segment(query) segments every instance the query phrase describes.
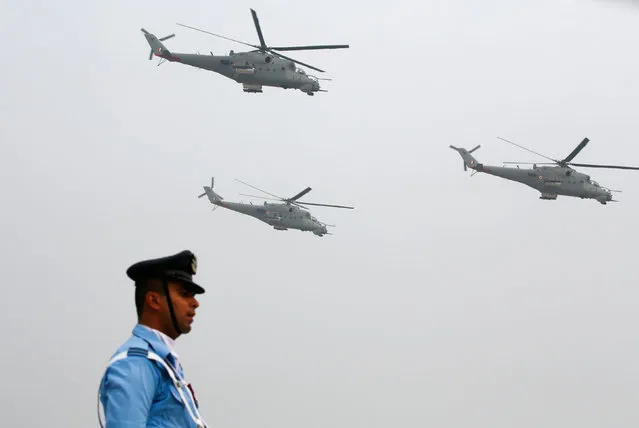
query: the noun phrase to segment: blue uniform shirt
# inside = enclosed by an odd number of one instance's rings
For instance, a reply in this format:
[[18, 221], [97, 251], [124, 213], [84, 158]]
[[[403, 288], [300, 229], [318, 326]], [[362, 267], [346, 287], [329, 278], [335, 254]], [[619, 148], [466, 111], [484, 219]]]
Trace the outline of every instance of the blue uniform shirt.
[[[179, 381], [184, 381], [182, 367], [173, 358], [168, 347], [154, 331], [138, 323], [133, 330], [132, 335], [116, 352], [112, 361], [107, 368], [101, 381], [99, 391], [106, 421], [105, 428], [181, 427], [197, 427], [196, 421], [199, 417], [197, 401], [193, 398], [192, 390], [183, 383], [184, 387], [178, 390], [167, 369], [174, 368], [174, 377]], [[148, 357], [147, 352], [156, 355], [168, 365]], [[201, 421], [202, 426], [206, 425]]]

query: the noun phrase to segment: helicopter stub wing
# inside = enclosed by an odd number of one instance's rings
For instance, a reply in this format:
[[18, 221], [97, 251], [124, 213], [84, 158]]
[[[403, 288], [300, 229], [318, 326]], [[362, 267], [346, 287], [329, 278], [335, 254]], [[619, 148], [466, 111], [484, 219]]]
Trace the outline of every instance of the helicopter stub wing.
[[262, 87], [262, 85], [254, 84], [243, 84], [243, 91], [249, 93], [261, 93], [263, 92]]

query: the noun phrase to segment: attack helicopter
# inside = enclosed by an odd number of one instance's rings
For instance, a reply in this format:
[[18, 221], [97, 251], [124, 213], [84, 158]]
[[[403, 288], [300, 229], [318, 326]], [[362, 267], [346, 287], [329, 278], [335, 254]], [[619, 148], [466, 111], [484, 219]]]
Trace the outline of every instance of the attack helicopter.
[[[547, 162], [533, 163], [532, 169], [519, 168], [520, 164], [532, 164], [529, 162], [504, 162], [504, 164], [517, 164], [517, 168], [485, 165], [477, 161], [471, 154], [482, 146], [480, 145], [468, 150], [450, 145], [450, 147], [458, 152], [463, 160], [464, 172], [469, 168], [474, 170], [473, 175], [478, 172], [485, 173], [509, 180], [519, 182], [541, 192], [539, 199], [546, 200], [556, 200], [558, 195], [576, 197], [583, 199], [593, 199], [605, 205], [609, 202], [618, 202], [612, 198], [612, 192], [621, 192], [603, 187], [588, 175], [577, 171], [572, 166], [598, 168], [607, 168], [633, 170], [639, 170], [639, 167], [611, 165], [590, 164], [576, 163], [571, 162], [590, 140], [586, 137], [578, 144], [574, 150], [563, 159], [559, 160], [551, 158], [508, 140], [498, 137], [501, 140], [514, 145], [551, 161]], [[537, 166], [539, 165], [555, 165], [553, 166]]]
[[177, 62], [194, 67], [212, 71], [242, 84], [244, 93], [262, 93], [262, 87], [267, 86], [288, 89], [297, 89], [312, 97], [317, 92], [328, 92], [321, 89], [319, 80], [324, 80], [308, 74], [302, 69], [295, 65], [298, 64], [320, 72], [325, 71], [283, 55], [277, 51], [336, 49], [349, 48], [349, 45], [319, 45], [274, 47], [266, 45], [256, 11], [250, 8], [260, 44], [256, 45], [237, 40], [179, 23], [177, 25], [255, 48], [255, 50], [244, 52], [235, 52], [231, 49], [228, 55], [204, 55], [184, 53], [178, 53], [168, 50], [162, 42], [176, 36], [173, 34], [160, 38], [142, 28], [141, 30], [151, 48], [149, 60], [155, 55], [161, 59], [159, 65], [164, 61]]
[[306, 210], [306, 205], [320, 206], [349, 209], [354, 209], [354, 207], [346, 206], [304, 202], [300, 203], [298, 200], [312, 190], [310, 186], [289, 198], [282, 198], [237, 179], [237, 181], [254, 189], [276, 198], [276, 199], [243, 194], [242, 195], [256, 198], [282, 201], [278, 203], [269, 203], [265, 201], [263, 205], [258, 205], [235, 202], [226, 202], [223, 197], [214, 191], [214, 177], [212, 177], [210, 186], [203, 186], [204, 192], [197, 197], [207, 196], [210, 203], [214, 205], [213, 210], [221, 207], [253, 217], [272, 226], [276, 230], [283, 230], [294, 229], [302, 231], [310, 231], [317, 236], [332, 235], [327, 228], [336, 226], [329, 225], [320, 221]]

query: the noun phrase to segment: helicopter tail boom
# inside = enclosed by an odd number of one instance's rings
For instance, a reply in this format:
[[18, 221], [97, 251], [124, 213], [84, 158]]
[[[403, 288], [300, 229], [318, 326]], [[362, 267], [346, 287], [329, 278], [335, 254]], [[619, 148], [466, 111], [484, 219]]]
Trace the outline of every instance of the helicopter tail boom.
[[482, 146], [478, 145], [471, 150], [467, 150], [463, 148], [459, 148], [452, 145], [448, 146], [454, 150], [455, 150], [459, 153], [463, 160], [463, 167], [465, 172], [469, 168], [477, 170], [482, 166], [471, 154]]

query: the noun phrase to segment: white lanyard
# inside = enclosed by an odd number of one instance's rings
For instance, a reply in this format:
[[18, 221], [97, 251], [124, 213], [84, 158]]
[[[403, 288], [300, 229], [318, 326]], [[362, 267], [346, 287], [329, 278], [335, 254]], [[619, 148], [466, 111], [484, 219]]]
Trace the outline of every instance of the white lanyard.
[[[164, 366], [179, 394], [183, 403], [187, 409], [191, 418], [198, 428], [206, 428], [207, 426], [200, 414], [195, 403], [195, 400], [188, 385], [159, 355], [147, 350], [140, 349], [135, 355], [141, 356], [141, 352], [145, 353], [147, 358], [159, 362]], [[129, 351], [124, 351], [111, 359], [107, 367], [117, 361], [127, 358]], [[99, 393], [98, 396], [98, 417], [101, 428], [104, 428], [99, 411], [100, 404]], [[193, 406], [193, 411], [187, 401], [183, 391], [186, 390]]]

